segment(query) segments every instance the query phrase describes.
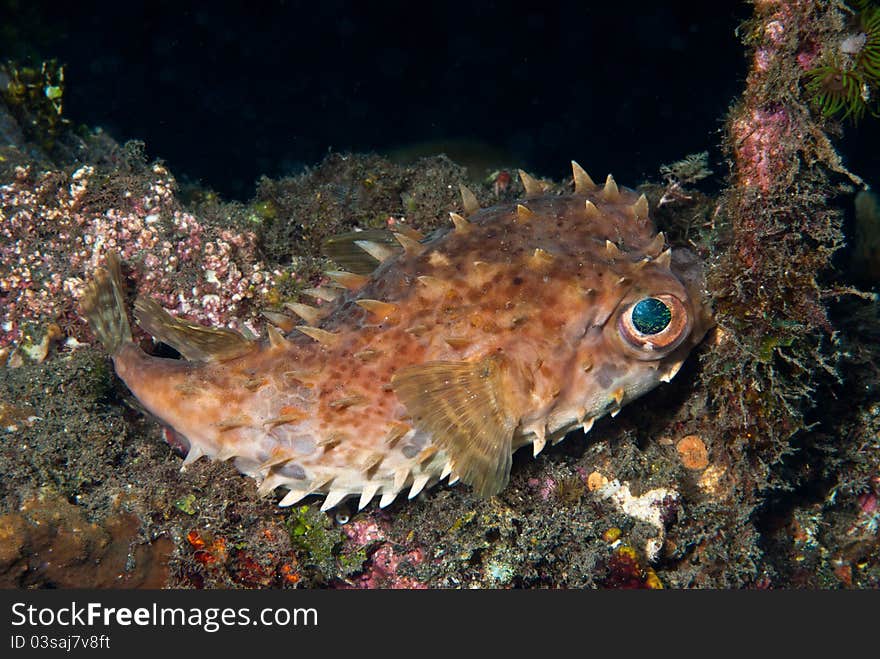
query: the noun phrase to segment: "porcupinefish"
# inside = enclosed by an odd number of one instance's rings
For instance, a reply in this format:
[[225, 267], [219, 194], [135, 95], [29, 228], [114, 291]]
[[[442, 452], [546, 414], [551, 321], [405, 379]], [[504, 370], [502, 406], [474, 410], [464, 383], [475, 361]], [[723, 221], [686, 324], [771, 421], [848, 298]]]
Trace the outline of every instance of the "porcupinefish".
[[409, 499], [444, 478], [469, 484], [479, 496], [498, 494], [508, 482], [513, 450], [531, 443], [535, 455], [576, 427], [589, 431], [594, 421], [673, 377], [712, 324], [700, 263], [689, 250], [668, 248], [651, 223], [646, 197], [617, 185], [611, 176], [599, 186], [574, 162], [574, 194], [548, 195], [538, 181], [521, 171], [526, 194], [519, 202], [480, 209], [474, 194], [462, 187], [464, 214], [451, 213], [452, 225], [425, 237], [409, 229], [396, 232], [352, 232], [329, 243], [346, 269], [326, 273], [334, 284], [307, 290], [324, 305], [287, 304], [306, 324], [298, 326], [281, 314], [268, 314], [267, 337], [257, 341], [228, 329], [202, 327], [173, 317], [150, 299], [136, 299], [134, 314], [141, 328], [177, 350], [184, 359], [151, 357], [134, 344], [124, 304], [119, 258], [109, 253], [106, 267], [97, 271], [81, 301], [82, 312], [114, 361], [116, 371], [143, 406], [182, 437], [188, 449], [183, 469], [204, 455], [217, 460], [233, 459], [238, 470], [257, 479], [261, 495], [286, 488], [280, 506], [290, 506], [310, 494], [325, 495], [321, 510], [328, 510], [350, 497], [358, 497], [358, 510], [378, 496], [382, 508], [407, 489]]

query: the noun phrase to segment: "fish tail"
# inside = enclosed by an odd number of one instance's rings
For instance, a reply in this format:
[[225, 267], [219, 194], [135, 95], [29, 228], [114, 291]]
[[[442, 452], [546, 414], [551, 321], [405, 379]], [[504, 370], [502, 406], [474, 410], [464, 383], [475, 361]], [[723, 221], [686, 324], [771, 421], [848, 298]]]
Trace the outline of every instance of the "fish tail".
[[131, 327], [125, 310], [121, 269], [118, 254], [114, 251], [106, 255], [106, 268], [99, 269], [95, 274], [93, 279], [87, 286], [80, 303], [81, 313], [87, 320], [92, 331], [111, 355], [116, 355], [125, 344], [132, 343]]

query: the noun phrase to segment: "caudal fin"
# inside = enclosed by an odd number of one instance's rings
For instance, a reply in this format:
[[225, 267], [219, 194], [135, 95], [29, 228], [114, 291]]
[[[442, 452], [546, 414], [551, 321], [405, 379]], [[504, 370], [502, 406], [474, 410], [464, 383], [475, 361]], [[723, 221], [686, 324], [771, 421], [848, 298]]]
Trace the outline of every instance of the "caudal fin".
[[125, 310], [121, 269], [118, 255], [114, 252], [109, 252], [106, 257], [106, 267], [96, 271], [93, 280], [87, 285], [86, 290], [80, 302], [80, 308], [95, 335], [111, 355], [116, 354], [124, 344], [132, 342], [132, 336], [129, 321]]

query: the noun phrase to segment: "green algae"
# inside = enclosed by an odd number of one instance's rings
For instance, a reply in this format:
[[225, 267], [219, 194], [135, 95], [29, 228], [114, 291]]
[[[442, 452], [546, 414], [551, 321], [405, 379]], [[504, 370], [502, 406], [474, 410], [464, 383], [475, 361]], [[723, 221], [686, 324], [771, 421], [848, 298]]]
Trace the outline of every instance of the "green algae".
[[316, 568], [320, 574], [319, 578], [329, 580], [336, 575], [348, 576], [359, 572], [367, 558], [366, 548], [362, 547], [346, 550], [343, 545], [345, 536], [340, 527], [327, 515], [321, 512], [315, 506], [303, 505], [292, 509], [286, 522], [292, 545], [296, 552], [300, 564]]
[[188, 494], [174, 501], [174, 507], [184, 513], [191, 516], [197, 514], [197, 505], [196, 507], [197, 497], [193, 494]]

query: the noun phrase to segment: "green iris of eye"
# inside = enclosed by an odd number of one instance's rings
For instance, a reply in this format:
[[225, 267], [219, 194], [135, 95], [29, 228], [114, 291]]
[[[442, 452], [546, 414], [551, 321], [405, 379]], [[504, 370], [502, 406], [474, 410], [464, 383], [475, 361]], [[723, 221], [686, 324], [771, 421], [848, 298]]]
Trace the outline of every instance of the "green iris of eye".
[[659, 299], [655, 298], [645, 298], [637, 303], [632, 310], [632, 324], [635, 329], [643, 334], [650, 335], [656, 334], [667, 328], [671, 320], [671, 311], [667, 305]]

